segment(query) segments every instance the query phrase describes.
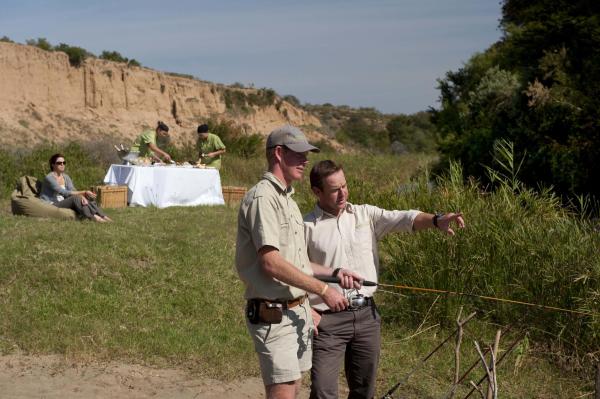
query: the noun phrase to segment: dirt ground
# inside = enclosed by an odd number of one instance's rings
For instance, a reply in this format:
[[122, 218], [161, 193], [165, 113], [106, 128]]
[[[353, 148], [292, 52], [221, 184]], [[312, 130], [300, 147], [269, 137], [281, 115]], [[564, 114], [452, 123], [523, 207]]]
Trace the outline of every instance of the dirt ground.
[[[171, 369], [157, 369], [136, 365], [113, 363], [102, 364], [94, 362], [71, 361], [60, 356], [38, 356], [8, 355], [0, 357], [0, 398], [21, 399], [29, 398], [44, 399], [86, 399], [93, 398], [130, 399], [146, 398], [201, 399], [238, 398], [242, 399], [261, 398], [265, 396], [261, 378], [252, 378], [229, 382], [198, 378], [183, 370]], [[303, 386], [300, 398], [304, 399], [308, 398], [308, 387]]]

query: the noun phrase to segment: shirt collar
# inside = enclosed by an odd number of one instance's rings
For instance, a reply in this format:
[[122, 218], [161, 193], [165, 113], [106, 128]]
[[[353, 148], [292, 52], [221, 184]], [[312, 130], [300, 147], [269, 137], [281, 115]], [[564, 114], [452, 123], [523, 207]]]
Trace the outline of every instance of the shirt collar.
[[[336, 216], [329, 213], [322, 209], [317, 203], [315, 207], [313, 212], [315, 216], [315, 223], [323, 219], [328, 218], [336, 218]], [[350, 214], [354, 213], [353, 205], [351, 203], [347, 202], [345, 207], [342, 211], [342, 213], [346, 212]], [[341, 214], [340, 215], [337, 216], [341, 216]]]
[[265, 172], [262, 177], [262, 179], [268, 180], [270, 182], [276, 187], [277, 191], [283, 194], [290, 195], [294, 194], [294, 190], [292, 186], [286, 187], [273, 173], [269, 172]]

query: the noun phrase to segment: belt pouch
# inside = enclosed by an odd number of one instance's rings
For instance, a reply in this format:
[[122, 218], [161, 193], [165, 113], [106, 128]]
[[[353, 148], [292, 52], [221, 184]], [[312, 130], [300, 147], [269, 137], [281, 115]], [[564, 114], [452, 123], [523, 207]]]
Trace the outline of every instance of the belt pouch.
[[259, 316], [259, 321], [264, 323], [273, 324], [277, 324], [281, 323], [282, 319], [283, 311], [283, 305], [280, 303], [275, 303], [263, 301], [259, 303], [259, 308], [258, 312]]
[[282, 322], [283, 308], [282, 303], [268, 302], [258, 299], [251, 299], [247, 301], [246, 314], [250, 323], [255, 324], [261, 323], [272, 324], [278, 324]]

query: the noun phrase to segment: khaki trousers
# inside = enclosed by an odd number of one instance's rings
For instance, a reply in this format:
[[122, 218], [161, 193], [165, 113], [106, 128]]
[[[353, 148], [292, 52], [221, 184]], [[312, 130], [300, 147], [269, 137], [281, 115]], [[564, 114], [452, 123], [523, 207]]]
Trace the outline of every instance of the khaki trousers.
[[341, 363], [344, 358], [345, 375], [350, 392], [347, 398], [356, 399], [369, 399], [374, 397], [375, 393], [376, 372], [378, 365], [380, 349], [380, 341], [381, 319], [374, 304], [355, 311], [344, 311], [335, 313], [323, 314], [318, 327], [318, 335], [313, 338], [313, 366], [311, 370], [311, 399], [338, 399], [338, 379]]

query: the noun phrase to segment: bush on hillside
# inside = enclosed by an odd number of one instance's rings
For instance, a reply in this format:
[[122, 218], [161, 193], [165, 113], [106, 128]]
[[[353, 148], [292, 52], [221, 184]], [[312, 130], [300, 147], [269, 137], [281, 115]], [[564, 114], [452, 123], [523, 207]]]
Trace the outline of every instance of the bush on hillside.
[[71, 46], [64, 43], [61, 43], [53, 48], [54, 51], [59, 51], [63, 52], [67, 54], [69, 58], [70, 65], [75, 67], [79, 67], [82, 65], [86, 58], [90, 57], [94, 57], [94, 55], [86, 50], [80, 47], [75, 46]]
[[115, 62], [125, 63], [129, 66], [133, 66], [140, 67], [141, 65], [139, 62], [134, 59], [127, 59], [129, 58], [123, 56], [117, 51], [109, 51], [105, 50], [100, 54], [99, 58]]
[[296, 96], [292, 95], [285, 95], [281, 98], [285, 101], [293, 105], [294, 106], [299, 108], [303, 106], [302, 105], [300, 101]]
[[6, 36], [2, 36], [0, 39], [0, 42], [4, 42], [13, 43], [15, 42], [10, 39], [10, 38]]
[[34, 46], [47, 51], [52, 51], [53, 47], [50, 43], [46, 38], [38, 38], [36, 39], [30, 39], [26, 40], [26, 44], [32, 46]]
[[130, 59], [128, 62], [128, 66], [140, 67], [143, 65], [135, 59]]
[[240, 89], [235, 89], [231, 87], [221, 89], [226, 108], [229, 112], [247, 114], [253, 112], [253, 106], [261, 107], [265, 107], [276, 104], [278, 97], [277, 93], [272, 89], [264, 88], [254, 91], [247, 91]]
[[100, 60], [101, 59], [117, 62], [126, 63], [129, 61], [127, 57], [122, 56], [118, 51], [110, 51], [104, 50], [99, 56]]

